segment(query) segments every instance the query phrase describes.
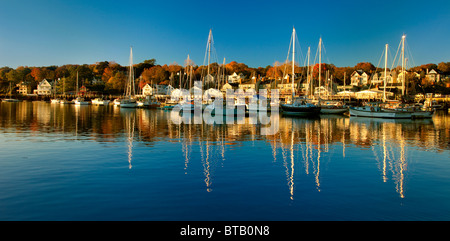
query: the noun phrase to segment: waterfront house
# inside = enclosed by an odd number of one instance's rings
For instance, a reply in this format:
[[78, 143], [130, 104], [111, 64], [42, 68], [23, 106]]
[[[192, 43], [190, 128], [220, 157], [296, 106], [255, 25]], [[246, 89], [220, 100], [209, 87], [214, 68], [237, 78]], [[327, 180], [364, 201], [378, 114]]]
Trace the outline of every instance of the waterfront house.
[[374, 74], [370, 83], [374, 85], [379, 85], [384, 84], [385, 79], [387, 82], [385, 83], [393, 83], [393, 78], [389, 70], [387, 73], [387, 78], [383, 75], [385, 75], [384, 71], [382, 72], [378, 72]]
[[225, 92], [226, 94], [227, 89], [233, 89], [233, 86], [228, 83], [226, 83], [222, 86], [221, 91], [221, 92]]
[[41, 95], [51, 95], [53, 92], [53, 82], [49, 82], [47, 79], [43, 79], [38, 85], [36, 90], [34, 90], [34, 94]]
[[142, 89], [142, 95], [145, 96], [149, 96], [153, 94], [153, 88], [148, 84], [146, 84]]
[[351, 79], [351, 85], [356, 86], [358, 86], [370, 84], [369, 81], [369, 76], [368, 74], [361, 70], [357, 70], [353, 72], [350, 79]]
[[25, 95], [31, 94], [31, 87], [29, 83], [27, 82], [22, 82], [18, 84], [15, 86], [19, 89], [16, 91], [20, 94]]
[[232, 75], [228, 75], [228, 83], [240, 83], [242, 79], [243, 80], [245, 76], [241, 73], [237, 74], [235, 71]]

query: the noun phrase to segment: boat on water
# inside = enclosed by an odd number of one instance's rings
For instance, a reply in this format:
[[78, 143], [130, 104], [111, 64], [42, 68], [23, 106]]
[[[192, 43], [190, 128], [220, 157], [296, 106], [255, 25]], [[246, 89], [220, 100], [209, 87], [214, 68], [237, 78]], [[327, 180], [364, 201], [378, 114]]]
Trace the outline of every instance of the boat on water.
[[111, 100], [106, 100], [102, 98], [96, 98], [90, 101], [93, 103], [91, 104], [96, 105], [109, 105], [110, 101]]
[[295, 28], [293, 29], [291, 40], [292, 44], [293, 44], [292, 49], [292, 79], [291, 84], [292, 82], [291, 90], [292, 94], [291, 103], [284, 103], [280, 105], [281, 109], [283, 115], [303, 117], [312, 117], [316, 116], [320, 114], [321, 107], [315, 105], [308, 101], [307, 101], [306, 97], [295, 97], [294, 81], [295, 79], [295, 44], [296, 35]]
[[84, 105], [88, 105], [91, 103], [89, 102], [84, 100], [84, 98], [80, 97], [79, 93], [78, 82], [78, 72], [77, 70], [76, 81], [76, 86], [77, 94], [77, 98], [74, 99], [73, 102], [76, 106]]
[[120, 106], [121, 99], [119, 98], [113, 100], [113, 105], [118, 106]]
[[381, 118], [406, 119], [410, 119], [412, 118], [412, 114], [413, 112], [405, 110], [391, 110], [383, 108], [379, 105], [381, 104], [377, 102], [372, 102], [370, 103], [366, 103], [366, 105], [359, 107], [351, 107], [349, 108], [350, 116], [360, 117]]
[[2, 102], [21, 102], [22, 100], [10, 98], [5, 98], [7, 99], [2, 99]]
[[292, 102], [293, 103], [287, 104], [285, 103], [280, 105], [281, 109], [283, 115], [293, 116], [306, 117], [312, 117], [320, 115], [321, 107], [318, 106], [311, 103], [310, 103], [303, 98], [296, 97]]
[[161, 104], [155, 97], [151, 96], [147, 96], [144, 100], [138, 100], [137, 102], [137, 106], [143, 108], [148, 108], [153, 109], [157, 108], [161, 106]]
[[20, 102], [23, 100], [16, 99], [11, 97], [12, 87], [11, 88], [11, 83], [10, 81], [9, 88], [9, 98], [2, 99], [3, 102]]
[[90, 103], [89, 101], [85, 101], [84, 98], [80, 97], [76, 97], [78, 98], [74, 99], [74, 104], [77, 105], [89, 105]]
[[340, 101], [325, 101], [321, 100], [320, 102], [319, 100], [319, 106], [321, 107], [320, 114], [343, 114], [349, 111], [349, 108], [346, 106]]
[[75, 102], [71, 101], [65, 99], [62, 99], [62, 101], [61, 99], [59, 103], [62, 104], [75, 104], [73, 103]]
[[121, 99], [120, 103], [120, 107], [123, 108], [136, 108], [137, 106], [137, 100], [132, 98], [123, 98], [125, 99]]
[[238, 117], [245, 116], [249, 109], [248, 105], [245, 102], [245, 100], [236, 99], [233, 105], [232, 103], [231, 106], [227, 107], [226, 102], [222, 103], [222, 107], [220, 111], [220, 106], [215, 106], [217, 105], [213, 102], [212, 104], [206, 105], [203, 111], [203, 113], [208, 113], [212, 115], [233, 116]]
[[125, 97], [120, 100], [120, 107], [123, 108], [135, 108], [138, 106], [137, 101], [135, 98], [135, 88], [134, 73], [133, 62], [132, 47], [130, 47], [130, 62], [128, 74], [128, 78], [126, 90], [125, 95]]

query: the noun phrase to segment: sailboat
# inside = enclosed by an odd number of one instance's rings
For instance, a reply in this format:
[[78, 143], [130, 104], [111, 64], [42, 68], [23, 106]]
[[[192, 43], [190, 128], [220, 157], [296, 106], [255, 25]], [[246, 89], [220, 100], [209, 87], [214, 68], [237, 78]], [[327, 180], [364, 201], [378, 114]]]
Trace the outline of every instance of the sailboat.
[[79, 106], [80, 105], [89, 105], [89, 102], [84, 100], [85, 99], [79, 96], [78, 80], [78, 71], [77, 73], [77, 98], [73, 100], [74, 104]]
[[[391, 109], [381, 108], [380, 103], [374, 102], [368, 103], [364, 106], [360, 107], [350, 107], [350, 115], [353, 116], [360, 117], [381, 118], [404, 119], [412, 119], [412, 112], [405, 109]], [[386, 102], [386, 95], [387, 73], [387, 65], [388, 47], [388, 43], [385, 46], [385, 62], [384, 77], [385, 75], [384, 83], [383, 98], [383, 102]]]
[[56, 98], [56, 80], [54, 83], [54, 97], [55, 98], [51, 99], [51, 103], [55, 104], [59, 104], [61, 100], [58, 98]]
[[[321, 95], [320, 97], [321, 92], [319, 92], [319, 98], [318, 105], [321, 107], [320, 114], [342, 114], [348, 111], [348, 107], [344, 106], [342, 102], [337, 101], [333, 101], [325, 99], [321, 99]], [[321, 64], [322, 48], [323, 42], [322, 44], [322, 39], [320, 36], [319, 43], [319, 87], [321, 87]], [[332, 89], [331, 87], [330, 90]]]
[[134, 72], [133, 66], [133, 62], [132, 47], [130, 47], [130, 62], [128, 80], [125, 94], [124, 98], [120, 100], [120, 107], [123, 108], [136, 108], [137, 106], [137, 102], [135, 98], [134, 100], [135, 92]]
[[6, 98], [1, 101], [6, 102], [21, 102], [21, 100], [12, 98], [11, 95], [12, 90], [11, 83], [10, 81], [9, 88], [9, 98]]
[[294, 69], [295, 65], [295, 39], [296, 37], [295, 28], [293, 28], [292, 37], [293, 48], [292, 55], [292, 100], [290, 104], [285, 103], [280, 105], [283, 114], [293, 116], [302, 116], [306, 117], [311, 116], [317, 116], [320, 112], [321, 108], [311, 103], [309, 103], [305, 97], [295, 97], [295, 91], [294, 87], [295, 73]]
[[100, 97], [101, 98], [96, 98], [91, 101], [93, 105], [109, 105], [110, 101], [111, 100], [107, 100]]

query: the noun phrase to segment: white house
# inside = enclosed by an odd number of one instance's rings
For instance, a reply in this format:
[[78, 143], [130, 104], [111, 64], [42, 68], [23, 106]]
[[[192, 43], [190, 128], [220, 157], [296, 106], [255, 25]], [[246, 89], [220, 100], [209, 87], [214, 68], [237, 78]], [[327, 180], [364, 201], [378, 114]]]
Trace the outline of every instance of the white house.
[[393, 83], [393, 79], [391, 73], [389, 72], [387, 72], [387, 80], [385, 77], [384, 70], [383, 72], [375, 73], [372, 78], [371, 83], [375, 85], [378, 84], [382, 84], [385, 79], [388, 81], [385, 83]]
[[437, 71], [436, 72], [433, 68], [430, 72], [427, 68], [427, 72], [425, 76], [426, 80], [430, 82], [439, 82], [440, 80], [440, 75]]
[[142, 95], [145, 96], [149, 96], [153, 94], [153, 88], [148, 84], [146, 84], [142, 89]]
[[353, 72], [350, 79], [351, 79], [351, 85], [356, 86], [364, 85], [369, 84], [369, 75], [363, 71], [362, 70], [358, 70]]
[[228, 83], [236, 83], [240, 82], [240, 80], [244, 79], [244, 75], [242, 73], [238, 74], [235, 71], [232, 75], [228, 75]]
[[36, 90], [34, 90], [34, 94], [41, 95], [51, 95], [53, 92], [53, 85], [52, 87], [53, 81], [51, 84], [48, 80], [44, 79], [38, 85]]
[[18, 87], [18, 91], [17, 92], [23, 95], [26, 95], [31, 93], [31, 87], [27, 84], [29, 83], [23, 82], [20, 83], [16, 85]]

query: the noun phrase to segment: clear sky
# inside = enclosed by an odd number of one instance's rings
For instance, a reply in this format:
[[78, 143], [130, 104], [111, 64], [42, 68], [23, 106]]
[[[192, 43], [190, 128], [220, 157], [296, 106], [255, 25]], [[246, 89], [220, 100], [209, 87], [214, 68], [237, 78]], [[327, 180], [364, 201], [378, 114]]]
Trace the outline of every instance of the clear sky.
[[161, 0], [157, 1], [71, 0], [0, 0], [0, 66], [42, 66], [72, 64], [90, 64], [100, 61], [115, 61], [122, 65], [128, 65], [129, 47], [133, 45], [134, 64], [154, 57], [160, 65], [174, 63], [183, 64], [188, 55], [198, 66], [203, 64], [208, 33], [211, 27], [214, 38], [214, 45], [219, 63], [226, 57], [226, 62], [235, 61], [244, 63], [251, 67], [264, 67], [278, 61], [282, 62], [286, 59], [293, 25], [295, 27], [303, 56], [307, 51], [307, 47], [311, 46], [312, 56], [316, 53], [319, 37], [323, 38], [326, 51], [323, 62], [332, 63], [339, 67], [355, 65], [367, 60], [377, 66], [386, 42], [394, 56], [403, 33], [407, 35], [407, 43], [415, 65], [450, 61], [450, 1], [333, 1], [287, 1], [283, 0], [271, 1], [260, 0], [252, 1], [195, 1]]

